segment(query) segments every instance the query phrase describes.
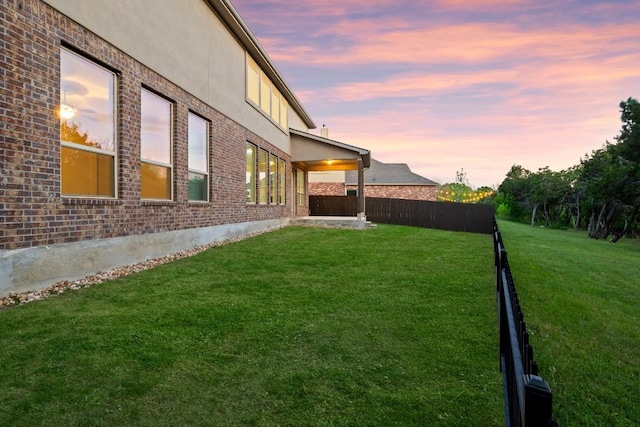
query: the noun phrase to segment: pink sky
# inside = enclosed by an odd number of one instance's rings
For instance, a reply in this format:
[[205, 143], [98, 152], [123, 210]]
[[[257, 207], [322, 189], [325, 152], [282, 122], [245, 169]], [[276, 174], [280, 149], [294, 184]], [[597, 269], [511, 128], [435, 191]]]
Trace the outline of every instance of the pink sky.
[[631, 97], [640, 99], [640, 2], [627, 0], [611, 1], [575, 0], [542, 1], [536, 0], [336, 0], [231, 0], [319, 127], [328, 125], [330, 138], [372, 150], [372, 157], [386, 163], [407, 163], [414, 172], [441, 183], [452, 182], [461, 167], [474, 187], [499, 185], [514, 163], [534, 171], [545, 166], [558, 171], [578, 164], [582, 156], [614, 139], [621, 128], [619, 102]]

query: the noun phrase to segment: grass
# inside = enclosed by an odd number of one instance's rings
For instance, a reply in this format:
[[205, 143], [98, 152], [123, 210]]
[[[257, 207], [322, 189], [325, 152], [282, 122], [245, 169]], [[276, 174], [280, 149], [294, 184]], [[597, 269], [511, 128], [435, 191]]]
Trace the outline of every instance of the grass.
[[624, 239], [615, 244], [605, 241], [588, 239], [583, 232], [535, 228], [500, 220], [499, 224], [526, 321], [532, 333], [532, 342], [542, 375], [550, 384], [554, 397], [554, 419], [564, 426], [637, 426], [640, 422], [640, 274], [640, 241]]
[[498, 346], [491, 241], [490, 236], [383, 225], [372, 231], [336, 230], [291, 227], [209, 250], [198, 255], [117, 280], [0, 312], [0, 425], [128, 425], [151, 426], [173, 425], [274, 426], [491, 426], [504, 425], [501, 378], [498, 368]]

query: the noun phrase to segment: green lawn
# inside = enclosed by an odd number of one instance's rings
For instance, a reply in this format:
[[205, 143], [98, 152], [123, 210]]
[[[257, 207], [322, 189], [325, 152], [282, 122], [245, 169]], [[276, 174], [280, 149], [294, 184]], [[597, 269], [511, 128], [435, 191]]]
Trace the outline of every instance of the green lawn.
[[640, 426], [640, 240], [624, 239], [615, 244], [599, 240], [588, 239], [583, 232], [546, 229], [508, 222], [500, 220], [499, 224], [525, 318], [532, 334], [532, 343], [542, 376], [549, 382], [554, 394], [554, 418], [562, 426]]
[[0, 312], [0, 425], [93, 425], [346, 426], [504, 426], [501, 376], [499, 370], [491, 236], [382, 225], [373, 230], [336, 230], [292, 227], [211, 249], [197, 255], [130, 276]]

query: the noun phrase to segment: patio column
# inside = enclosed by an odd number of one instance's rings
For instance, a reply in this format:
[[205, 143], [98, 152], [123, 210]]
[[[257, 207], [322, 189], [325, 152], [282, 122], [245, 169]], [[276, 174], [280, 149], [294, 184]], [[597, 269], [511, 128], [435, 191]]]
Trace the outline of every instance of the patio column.
[[358, 197], [358, 217], [365, 217], [365, 200], [364, 187], [365, 189], [364, 180], [364, 173], [365, 169], [364, 168], [362, 159], [360, 158], [358, 161], [358, 192], [357, 190]]

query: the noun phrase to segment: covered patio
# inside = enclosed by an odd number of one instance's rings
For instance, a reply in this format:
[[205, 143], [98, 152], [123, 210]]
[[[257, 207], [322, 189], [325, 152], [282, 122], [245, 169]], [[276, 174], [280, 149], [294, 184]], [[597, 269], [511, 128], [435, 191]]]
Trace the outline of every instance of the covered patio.
[[[371, 154], [369, 150], [332, 140], [325, 136], [319, 136], [290, 128], [291, 152], [291, 159], [293, 167], [304, 171], [306, 175], [309, 171], [339, 171], [354, 170], [358, 171], [358, 214], [356, 219], [366, 223], [364, 184], [364, 172], [371, 164]], [[309, 217], [305, 215], [307, 221], [313, 221], [315, 217]], [[348, 228], [364, 228], [352, 222], [355, 227]], [[342, 223], [346, 218], [335, 218]], [[295, 221], [301, 220], [304, 218], [296, 218]], [[321, 221], [318, 217], [315, 222]], [[325, 217], [324, 222], [329, 220]]]

